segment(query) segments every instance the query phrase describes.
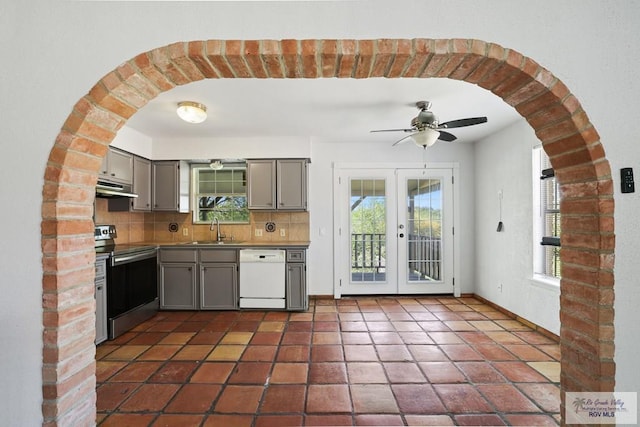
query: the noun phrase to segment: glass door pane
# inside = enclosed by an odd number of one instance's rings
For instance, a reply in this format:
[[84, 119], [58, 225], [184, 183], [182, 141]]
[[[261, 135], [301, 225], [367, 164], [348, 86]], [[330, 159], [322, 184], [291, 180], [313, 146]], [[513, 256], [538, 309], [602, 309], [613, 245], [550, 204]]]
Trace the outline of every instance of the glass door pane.
[[441, 179], [433, 178], [431, 179], [410, 179], [406, 180], [407, 188], [406, 207], [407, 223], [406, 241], [407, 247], [407, 277], [409, 282], [422, 281], [438, 281], [442, 279], [441, 273], [442, 259], [442, 184]]
[[339, 199], [338, 208], [338, 231], [336, 239], [336, 250], [334, 254], [339, 271], [339, 276], [336, 282], [336, 291], [338, 295], [390, 294], [397, 293], [397, 238], [395, 232], [397, 209], [396, 187], [394, 170], [366, 169], [341, 169], [338, 176]]
[[452, 169], [443, 169], [409, 170], [398, 170], [398, 267], [398, 293], [453, 293], [453, 202]]
[[386, 282], [387, 236], [387, 214], [386, 183], [384, 179], [350, 179], [350, 236], [351, 282]]

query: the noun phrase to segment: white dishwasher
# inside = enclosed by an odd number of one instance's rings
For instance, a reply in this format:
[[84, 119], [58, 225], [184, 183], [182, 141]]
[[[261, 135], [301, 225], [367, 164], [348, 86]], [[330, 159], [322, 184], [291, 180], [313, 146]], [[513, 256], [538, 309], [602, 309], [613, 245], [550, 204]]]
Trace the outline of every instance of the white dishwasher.
[[284, 250], [268, 249], [243, 249], [239, 251], [240, 257], [240, 308], [285, 308], [285, 266], [286, 254]]

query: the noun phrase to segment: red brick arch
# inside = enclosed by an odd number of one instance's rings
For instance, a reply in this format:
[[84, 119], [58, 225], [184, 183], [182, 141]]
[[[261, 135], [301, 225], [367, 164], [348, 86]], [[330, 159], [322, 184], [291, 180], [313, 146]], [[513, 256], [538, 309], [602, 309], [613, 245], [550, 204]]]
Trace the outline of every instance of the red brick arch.
[[596, 131], [578, 101], [561, 81], [534, 61], [513, 50], [479, 40], [455, 39], [383, 39], [379, 40], [219, 40], [180, 42], [146, 52], [124, 63], [105, 76], [76, 104], [61, 130], [50, 153], [45, 174], [42, 214], [43, 290], [43, 417], [46, 425], [91, 425], [95, 419], [94, 304], [93, 295], [94, 261], [92, 208], [97, 172], [108, 145], [128, 119], [158, 94], [174, 87], [207, 78], [297, 78], [444, 77], [473, 83], [491, 91], [517, 110], [532, 126], [550, 157], [563, 191], [562, 216], [561, 351], [561, 386], [563, 391], [612, 391], [615, 379], [613, 306], [614, 204], [610, 167]]

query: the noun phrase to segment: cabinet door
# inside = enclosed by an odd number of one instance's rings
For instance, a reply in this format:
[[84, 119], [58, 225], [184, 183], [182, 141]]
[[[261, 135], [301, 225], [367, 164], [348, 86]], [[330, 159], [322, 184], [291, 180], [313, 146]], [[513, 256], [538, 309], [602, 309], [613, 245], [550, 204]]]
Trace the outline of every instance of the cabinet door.
[[196, 300], [196, 263], [165, 263], [160, 265], [160, 309], [186, 309], [191, 310], [196, 309], [197, 305]]
[[96, 319], [96, 330], [95, 343], [96, 345], [105, 341], [108, 337], [106, 298], [106, 280], [102, 278], [95, 281]]
[[303, 159], [286, 159], [277, 161], [277, 209], [306, 210], [307, 195], [306, 192], [307, 186], [306, 182], [307, 178], [306, 165], [307, 167], [307, 161]]
[[288, 263], [286, 272], [287, 276], [286, 278], [287, 284], [287, 295], [286, 297], [288, 310], [305, 310], [308, 308], [308, 304], [306, 286], [306, 269], [304, 263]]
[[200, 308], [212, 310], [215, 309], [234, 309], [238, 307], [237, 286], [237, 264], [233, 263], [202, 263], [200, 266]]
[[104, 178], [110, 178], [109, 173], [109, 152], [110, 150], [108, 148], [107, 154], [103, 157], [99, 173], [100, 176]]
[[276, 160], [249, 160], [247, 163], [247, 187], [248, 209], [259, 209], [272, 210], [276, 209]]
[[153, 162], [152, 171], [153, 169], [153, 177], [152, 202], [154, 211], [176, 211], [178, 208], [178, 162], [172, 161], [161, 161], [159, 162]]
[[108, 173], [111, 179], [121, 182], [131, 184], [133, 176], [133, 155], [125, 152], [113, 149], [110, 149], [108, 155]]
[[139, 211], [151, 211], [151, 161], [140, 157], [135, 156], [133, 162], [133, 192], [139, 196], [132, 199], [132, 210]]

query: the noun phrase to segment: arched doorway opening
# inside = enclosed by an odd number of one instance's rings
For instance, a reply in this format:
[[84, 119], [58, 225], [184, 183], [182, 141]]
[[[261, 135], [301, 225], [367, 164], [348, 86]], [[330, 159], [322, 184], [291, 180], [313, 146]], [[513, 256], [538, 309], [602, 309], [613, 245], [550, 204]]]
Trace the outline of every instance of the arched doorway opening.
[[92, 206], [98, 169], [109, 144], [126, 121], [155, 96], [174, 87], [206, 78], [297, 78], [444, 77], [473, 83], [491, 91], [517, 110], [532, 126], [550, 157], [563, 191], [561, 314], [561, 390], [566, 391], [613, 391], [615, 377], [613, 307], [614, 219], [613, 187], [610, 168], [597, 132], [578, 101], [561, 81], [534, 61], [512, 50], [485, 41], [460, 39], [384, 39], [380, 40], [213, 40], [175, 43], [143, 53], [124, 63], [102, 78], [75, 106], [62, 128], [50, 153], [45, 174], [42, 211], [43, 285], [43, 417], [46, 424], [91, 424], [95, 418], [94, 305], [93, 295], [94, 261]]

